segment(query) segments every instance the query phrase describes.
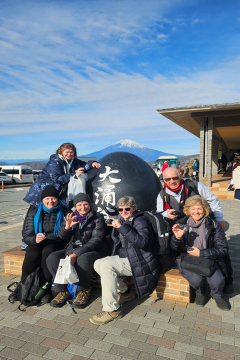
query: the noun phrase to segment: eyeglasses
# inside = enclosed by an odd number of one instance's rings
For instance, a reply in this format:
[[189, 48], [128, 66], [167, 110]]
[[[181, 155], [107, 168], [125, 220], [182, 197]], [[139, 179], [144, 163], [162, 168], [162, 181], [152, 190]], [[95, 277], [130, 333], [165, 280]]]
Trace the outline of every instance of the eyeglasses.
[[169, 182], [171, 179], [175, 181], [179, 179], [179, 177], [171, 177], [173, 178], [168, 178], [164, 179], [165, 182]]
[[122, 208], [118, 208], [118, 210], [117, 208], [118, 212], [122, 212], [123, 210], [128, 211], [130, 211], [132, 209], [129, 207], [124, 209]]

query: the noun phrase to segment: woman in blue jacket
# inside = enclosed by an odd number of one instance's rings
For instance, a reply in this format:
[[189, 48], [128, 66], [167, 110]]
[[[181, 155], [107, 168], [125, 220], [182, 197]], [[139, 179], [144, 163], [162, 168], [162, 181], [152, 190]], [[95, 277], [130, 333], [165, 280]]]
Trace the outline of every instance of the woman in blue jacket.
[[33, 184], [27, 193], [23, 200], [27, 202], [34, 207], [38, 206], [41, 202], [41, 194], [44, 188], [48, 185], [53, 185], [58, 191], [60, 198], [63, 202], [67, 197], [68, 182], [69, 183], [71, 177], [75, 175], [80, 176], [80, 175], [94, 167], [99, 169], [101, 166], [98, 162], [92, 161], [85, 162], [78, 159], [77, 154], [76, 148], [73, 144], [69, 143], [64, 143], [56, 150], [56, 154], [51, 155], [48, 163], [46, 164], [38, 178]]

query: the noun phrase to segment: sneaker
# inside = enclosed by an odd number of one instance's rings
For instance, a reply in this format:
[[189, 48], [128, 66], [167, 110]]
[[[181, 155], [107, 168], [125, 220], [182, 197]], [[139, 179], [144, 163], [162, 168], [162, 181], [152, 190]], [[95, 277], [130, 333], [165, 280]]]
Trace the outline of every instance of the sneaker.
[[24, 242], [22, 242], [21, 249], [23, 251], [25, 251], [28, 245]]
[[104, 311], [99, 313], [100, 314], [94, 315], [89, 319], [91, 323], [98, 325], [106, 324], [107, 323], [114, 320], [118, 319], [122, 317], [122, 313], [120, 309], [117, 310], [112, 312], [108, 312]]
[[91, 289], [86, 289], [78, 292], [76, 299], [73, 301], [72, 306], [72, 307], [77, 308], [85, 308], [90, 297], [91, 293]]
[[57, 296], [51, 301], [50, 306], [57, 307], [61, 307], [65, 305], [68, 299], [69, 301], [72, 297], [71, 294], [67, 291], [63, 291], [65, 292], [59, 292]]
[[224, 298], [218, 299], [214, 298], [215, 301], [218, 308], [222, 309], [220, 310], [228, 311], [230, 310], [230, 306], [226, 301]]
[[200, 295], [196, 294], [195, 303], [198, 307], [199, 306], [203, 307], [205, 304], [206, 299], [205, 296]]
[[118, 293], [118, 300], [120, 307], [124, 302], [129, 301], [135, 298], [135, 294], [133, 290], [132, 289], [127, 293]]

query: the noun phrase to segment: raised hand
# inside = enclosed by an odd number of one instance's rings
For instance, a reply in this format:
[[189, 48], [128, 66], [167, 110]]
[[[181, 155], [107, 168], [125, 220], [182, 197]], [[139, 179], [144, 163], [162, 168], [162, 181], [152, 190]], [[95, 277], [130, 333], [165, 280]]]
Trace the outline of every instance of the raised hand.
[[118, 219], [112, 218], [108, 218], [112, 220], [113, 220], [112, 223], [107, 225], [107, 226], [111, 226], [115, 228], [118, 228], [122, 226]]
[[92, 165], [93, 168], [97, 168], [97, 169], [101, 168], [101, 164], [97, 163], [98, 162], [93, 162]]
[[186, 229], [186, 227], [183, 227], [185, 228], [181, 230], [179, 227], [179, 224], [175, 224], [172, 229], [173, 232], [176, 238], [176, 239], [180, 240], [182, 237]]
[[74, 221], [75, 215], [74, 213], [68, 213], [66, 217], [64, 217], [65, 223], [66, 221], [65, 229], [68, 230], [73, 227], [73, 225], [77, 224], [78, 222], [79, 221]]

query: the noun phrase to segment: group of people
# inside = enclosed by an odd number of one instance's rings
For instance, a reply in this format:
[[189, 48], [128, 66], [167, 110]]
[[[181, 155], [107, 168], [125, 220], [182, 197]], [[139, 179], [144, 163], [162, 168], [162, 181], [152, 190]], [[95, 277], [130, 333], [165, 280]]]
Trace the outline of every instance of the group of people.
[[[30, 205], [23, 227], [23, 241], [27, 244], [22, 273], [22, 278], [34, 271], [40, 265], [47, 283], [47, 293], [42, 299], [42, 303], [50, 303], [54, 307], [61, 307], [72, 297], [66, 284], [59, 284], [54, 282], [60, 261], [68, 255], [71, 263], [75, 268], [79, 279], [76, 297], [72, 304], [73, 307], [82, 308], [86, 306], [91, 295], [91, 280], [94, 269], [101, 277], [103, 311], [91, 317], [90, 322], [100, 325], [122, 317], [121, 305], [135, 297], [135, 292], [122, 281], [121, 276], [133, 276], [137, 296], [141, 299], [151, 294], [157, 285], [161, 266], [159, 259], [155, 251], [153, 229], [144, 216], [137, 208], [134, 198], [126, 195], [117, 201], [118, 218], [109, 218], [108, 225], [103, 216], [93, 210], [89, 196], [84, 193], [77, 194], [74, 199], [74, 212], [69, 208], [67, 202], [67, 186], [71, 176], [78, 176], [94, 167], [100, 169], [101, 165], [97, 162], [84, 162], [77, 159], [75, 146], [68, 142], [59, 147], [28, 192], [25, 199]], [[179, 271], [196, 291], [196, 304], [202, 306], [206, 303], [205, 286], [207, 282], [218, 307], [224, 310], [229, 310], [229, 306], [223, 297], [224, 285], [226, 292], [232, 292], [232, 271], [224, 229], [225, 224], [220, 203], [207, 187], [199, 182], [191, 180], [183, 180], [178, 169], [169, 167], [163, 171], [164, 187], [157, 197], [157, 210], [169, 224], [172, 229], [171, 247], [174, 251]], [[187, 253], [194, 257], [201, 257], [216, 260], [217, 268], [213, 275], [207, 278], [182, 269], [181, 265], [182, 253]], [[107, 225], [111, 230], [111, 235], [107, 236]]]
[[[197, 158], [195, 158], [193, 163], [192, 172], [192, 176], [191, 174], [192, 179], [197, 180], [198, 180], [199, 176], [199, 162]], [[177, 169], [182, 176], [184, 173], [184, 177], [189, 177], [189, 168], [187, 164], [185, 170], [185, 172], [183, 168], [181, 170], [180, 166], [180, 162]], [[163, 174], [165, 170], [169, 167], [169, 161], [167, 160], [165, 160], [163, 165], [162, 166], [161, 171], [160, 180], [163, 180]]]

